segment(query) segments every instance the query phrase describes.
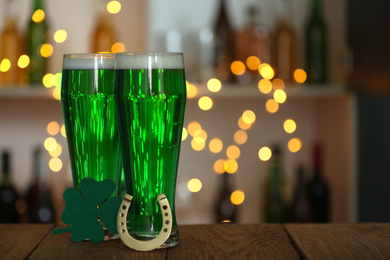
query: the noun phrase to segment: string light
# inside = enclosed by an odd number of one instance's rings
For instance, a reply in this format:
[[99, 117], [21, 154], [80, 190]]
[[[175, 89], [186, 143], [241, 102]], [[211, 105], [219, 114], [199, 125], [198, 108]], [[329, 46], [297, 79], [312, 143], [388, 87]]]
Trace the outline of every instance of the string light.
[[208, 80], [207, 84], [207, 88], [212, 92], [218, 92], [220, 91], [222, 87], [222, 83], [220, 82], [221, 81], [215, 78], [211, 78], [213, 79]]
[[231, 194], [230, 199], [231, 203], [235, 205], [240, 205], [244, 202], [245, 198], [245, 193], [241, 190], [236, 190]]
[[202, 183], [199, 179], [195, 178], [194, 178], [190, 180], [189, 180], [187, 184], [187, 187], [189, 191], [195, 193], [199, 192], [202, 188]]
[[211, 152], [216, 154], [217, 153], [221, 152], [223, 148], [223, 143], [221, 139], [217, 138], [214, 138], [210, 140], [209, 145], [209, 149]]
[[268, 147], [263, 147], [259, 150], [258, 155], [259, 159], [263, 161], [268, 161], [271, 157], [272, 156], [272, 152], [270, 148]]
[[57, 30], [54, 34], [54, 38], [55, 42], [60, 43], [62, 43], [66, 41], [67, 37], [67, 32], [65, 30], [61, 29]]
[[210, 110], [213, 106], [213, 102], [211, 98], [207, 96], [204, 96], [200, 98], [198, 102], [199, 108], [205, 111]]
[[30, 62], [30, 58], [26, 55], [21, 55], [18, 60], [18, 67], [22, 68], [22, 69], [27, 67], [28, 66]]

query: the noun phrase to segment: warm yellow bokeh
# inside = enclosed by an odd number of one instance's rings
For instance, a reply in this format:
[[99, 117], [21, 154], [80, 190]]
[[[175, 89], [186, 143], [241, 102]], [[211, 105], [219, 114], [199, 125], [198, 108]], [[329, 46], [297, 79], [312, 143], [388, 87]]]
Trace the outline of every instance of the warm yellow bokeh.
[[61, 29], [57, 30], [54, 34], [54, 38], [55, 42], [60, 43], [62, 43], [66, 41], [67, 37], [67, 32], [65, 30]]
[[61, 127], [61, 131], [60, 131], [62, 136], [65, 138], [66, 138], [66, 132], [65, 125], [62, 125]]
[[187, 187], [189, 191], [194, 193], [199, 192], [202, 188], [202, 183], [199, 179], [195, 178], [194, 178], [190, 180], [189, 180], [187, 184]]
[[0, 72], [7, 72], [11, 67], [11, 63], [9, 59], [6, 58], [2, 60], [0, 64]]
[[121, 10], [121, 3], [117, 1], [110, 1], [107, 5], [107, 11], [111, 14], [116, 14], [120, 12]]
[[221, 90], [222, 86], [222, 84], [220, 80], [215, 78], [211, 78], [213, 79], [208, 80], [207, 84], [207, 88], [212, 92], [217, 92]]
[[294, 120], [290, 119], [289, 119], [285, 120], [285, 121], [283, 125], [284, 129], [287, 133], [291, 133], [295, 132], [296, 128], [296, 124]]
[[250, 125], [254, 123], [256, 119], [256, 117], [255, 113], [251, 110], [248, 110], [244, 111], [242, 115], [242, 119], [246, 124], [250, 124]]
[[241, 190], [236, 190], [231, 194], [230, 199], [231, 203], [235, 205], [239, 205], [243, 203], [245, 199], [245, 193]]
[[40, 53], [43, 57], [47, 58], [51, 56], [52, 56], [52, 55], [54, 51], [53, 46], [51, 44], [47, 43], [43, 44], [42, 44], [40, 48]]
[[290, 152], [295, 153], [301, 150], [302, 146], [302, 141], [298, 138], [294, 138], [290, 140], [287, 145], [288, 149]]
[[199, 99], [198, 104], [199, 108], [205, 111], [210, 110], [213, 106], [213, 101], [210, 97], [206, 96], [204, 96]]
[[273, 96], [275, 101], [280, 104], [285, 102], [287, 98], [286, 92], [285, 91], [281, 89], [277, 89], [274, 93]]
[[62, 77], [62, 73], [57, 73], [53, 76], [55, 77], [55, 81], [54, 86], [58, 88], [60, 88], [61, 84]]
[[246, 131], [242, 130], [238, 130], [238, 132], [237, 130], [233, 137], [235, 143], [239, 145], [243, 145], [242, 144], [246, 143], [247, 139], [248, 139], [248, 135]]
[[272, 152], [270, 148], [268, 147], [263, 147], [259, 150], [258, 155], [259, 159], [263, 161], [268, 161], [272, 156]]
[[56, 148], [54, 150], [50, 151], [49, 152], [50, 156], [52, 156], [54, 158], [59, 157], [62, 153], [62, 146], [59, 144], [57, 144]]
[[274, 76], [274, 71], [272, 67], [268, 64], [266, 63], [262, 63], [259, 67], [259, 69], [258, 69], [261, 76], [266, 79], [270, 79], [269, 80], [273, 78]]
[[219, 174], [223, 174], [225, 171], [225, 161], [224, 159], [221, 159], [217, 160], [214, 164], [213, 169], [215, 173]]
[[191, 142], [191, 147], [196, 151], [200, 151], [204, 149], [205, 145], [205, 140], [203, 138], [199, 137], [194, 137]]
[[276, 78], [272, 80], [272, 86], [274, 90], [278, 90], [279, 89], [284, 90], [285, 88], [285, 84], [283, 80], [279, 78]]
[[265, 106], [267, 111], [268, 112], [272, 114], [277, 112], [279, 108], [279, 104], [273, 99], [269, 99], [269, 101], [268, 99]]
[[46, 138], [44, 142], [44, 146], [47, 151], [53, 151], [56, 147], [58, 143], [57, 143], [56, 139], [52, 137], [47, 137], [49, 138]]
[[238, 126], [241, 127], [239, 128], [243, 130], [247, 130], [253, 125], [249, 124], [245, 123], [245, 122], [241, 116], [238, 121]]
[[43, 76], [45, 77], [42, 78], [42, 82], [43, 84], [46, 88], [50, 88], [54, 86], [55, 82], [55, 76], [53, 74], [49, 73]]
[[259, 58], [255, 56], [251, 56], [246, 59], [246, 64], [249, 69], [254, 70], [258, 70], [259, 66], [260, 66], [261, 62]]
[[195, 121], [193, 121], [189, 123], [187, 127], [187, 128], [189, 135], [194, 136], [194, 134], [198, 129], [202, 129], [202, 128], [199, 122]]
[[43, 10], [39, 9], [35, 11], [32, 16], [32, 20], [36, 23], [41, 23], [45, 18], [45, 12]]
[[305, 82], [307, 78], [307, 76], [306, 72], [302, 69], [296, 69], [294, 72], [294, 78], [297, 83], [301, 84]]
[[47, 126], [47, 131], [50, 135], [54, 135], [53, 136], [58, 134], [60, 130], [60, 126], [59, 125], [56, 121], [54, 121], [50, 122]]
[[272, 90], [272, 84], [270, 80], [266, 79], [261, 79], [258, 83], [258, 89], [259, 89], [261, 93], [266, 94], [270, 93]]
[[245, 65], [243, 62], [239, 61], [233, 61], [231, 65], [231, 70], [233, 74], [238, 75], [242, 75], [244, 74], [246, 70]]
[[186, 128], [184, 127], [183, 126], [182, 135], [182, 141], [186, 140], [188, 136], [188, 132]]
[[233, 173], [237, 172], [238, 168], [238, 164], [236, 160], [230, 159], [228, 160], [226, 160], [225, 163], [224, 168], [225, 166], [225, 171], [230, 174], [235, 174]]
[[231, 145], [227, 148], [226, 153], [226, 154], [229, 159], [235, 160], [239, 158], [241, 153], [240, 148], [237, 146], [235, 145]]
[[209, 145], [209, 150], [213, 153], [217, 153], [221, 152], [221, 151], [223, 148], [223, 143], [221, 139], [217, 138], [214, 138], [210, 140]]
[[62, 169], [63, 165], [63, 164], [60, 158], [56, 157], [57, 158], [52, 158], [49, 162], [49, 168], [54, 172], [58, 172]]
[[18, 60], [18, 66], [23, 69], [24, 68], [25, 68], [29, 65], [30, 61], [30, 57], [29, 59], [28, 55], [21, 55]]
[[197, 94], [197, 87], [193, 84], [191, 84], [191, 83], [187, 81], [186, 84], [187, 94], [187, 98], [194, 98]]
[[126, 48], [125, 49], [125, 44], [121, 42], [117, 42], [113, 44], [111, 48], [111, 51], [112, 53], [125, 52]]
[[52, 94], [54, 99], [56, 100], [60, 100], [61, 96], [60, 98], [60, 89], [56, 87], [55, 89], [54, 87]]
[[206, 141], [208, 136], [206, 131], [202, 129], [199, 129], [195, 131], [193, 135], [193, 137], [200, 137], [205, 141]]

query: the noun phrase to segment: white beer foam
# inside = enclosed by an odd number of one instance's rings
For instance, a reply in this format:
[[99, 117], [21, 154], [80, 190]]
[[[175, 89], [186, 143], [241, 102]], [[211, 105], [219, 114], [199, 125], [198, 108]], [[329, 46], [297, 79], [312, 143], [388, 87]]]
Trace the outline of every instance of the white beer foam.
[[183, 56], [176, 53], [156, 53], [150, 52], [152, 53], [117, 53], [116, 58], [115, 69], [183, 69], [184, 67]]
[[91, 54], [73, 54], [71, 55], [66, 55], [66, 58], [64, 58], [63, 65], [63, 69], [68, 69], [66, 70], [73, 69], [71, 70], [88, 69], [114, 69], [115, 61], [115, 56], [111, 54], [107, 55]]

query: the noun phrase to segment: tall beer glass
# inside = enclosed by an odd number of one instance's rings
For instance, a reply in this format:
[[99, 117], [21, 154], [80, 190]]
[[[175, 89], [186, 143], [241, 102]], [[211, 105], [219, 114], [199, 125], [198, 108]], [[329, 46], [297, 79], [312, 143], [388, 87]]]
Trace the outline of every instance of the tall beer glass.
[[162, 217], [156, 195], [164, 193], [168, 199], [172, 212], [172, 231], [169, 238], [161, 247], [171, 247], [176, 245], [180, 239], [176, 221], [175, 208], [175, 192], [181, 140], [186, 100], [186, 85], [182, 53], [117, 53], [115, 68], [115, 94], [117, 105], [123, 156], [127, 193], [133, 196], [133, 201], [129, 210], [128, 219], [128, 230], [131, 235], [140, 240], [150, 240], [157, 236], [162, 226]]
[[122, 167], [119, 132], [117, 127], [116, 110], [113, 87], [115, 54], [65, 54], [63, 61], [63, 68], [61, 98], [68, 145], [74, 186], [78, 190], [80, 181], [85, 178], [92, 178], [97, 181], [101, 181], [105, 179], [110, 179], [114, 181], [117, 187], [115, 191], [111, 196], [119, 196], [119, 190]]

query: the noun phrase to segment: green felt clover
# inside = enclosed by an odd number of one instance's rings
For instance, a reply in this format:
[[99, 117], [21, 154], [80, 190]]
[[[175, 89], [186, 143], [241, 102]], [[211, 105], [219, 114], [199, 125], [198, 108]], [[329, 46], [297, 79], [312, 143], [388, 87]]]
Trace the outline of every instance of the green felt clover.
[[53, 230], [51, 234], [56, 235], [71, 231], [71, 240], [78, 242], [88, 239], [94, 243], [98, 243], [104, 241], [104, 230], [100, 220], [109, 231], [114, 234], [117, 234], [117, 215], [122, 199], [121, 197], [116, 197], [108, 198], [116, 188], [115, 183], [111, 180], [106, 180], [98, 182], [90, 178], [86, 178], [80, 181], [80, 186], [81, 194], [76, 188], [69, 188], [65, 190], [63, 197], [66, 203], [66, 206], [62, 214], [61, 219], [65, 224], [71, 226], [66, 228]]

